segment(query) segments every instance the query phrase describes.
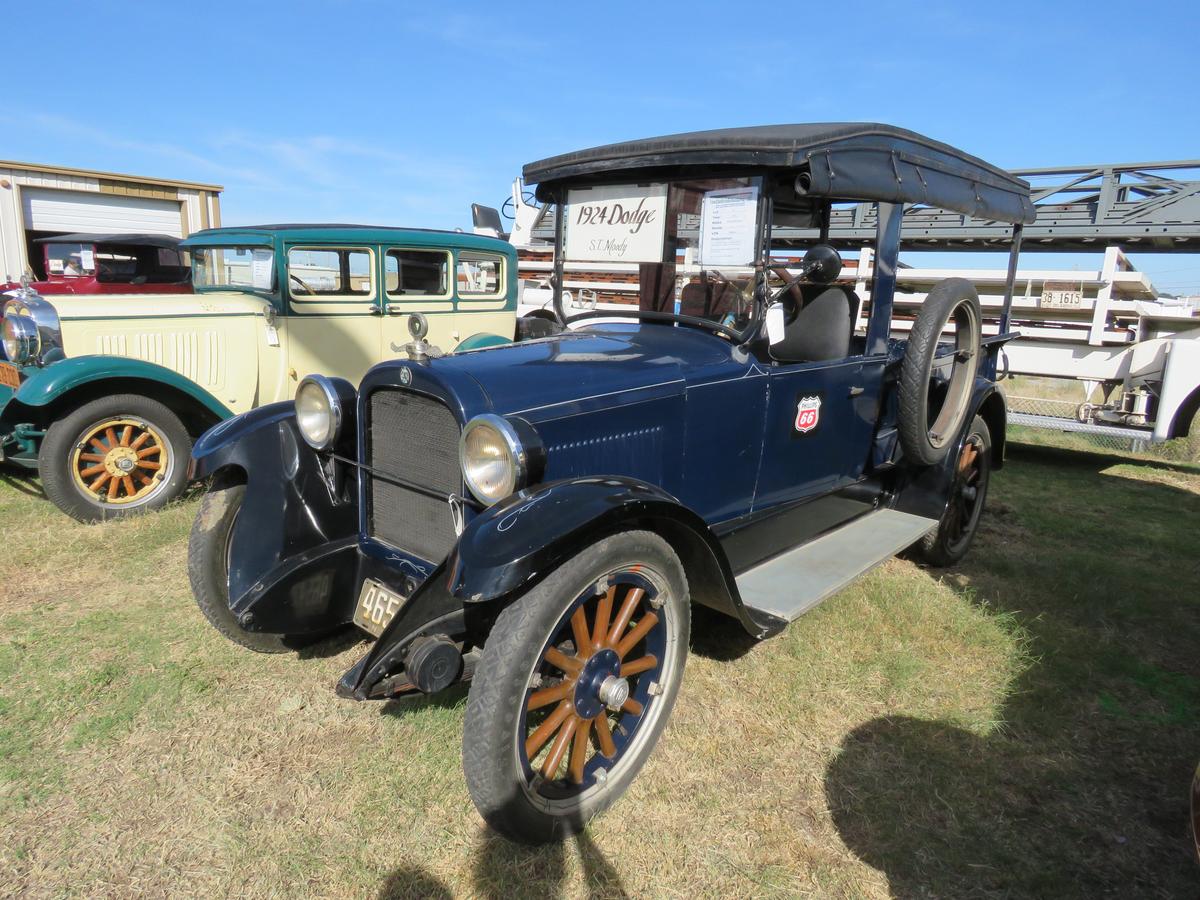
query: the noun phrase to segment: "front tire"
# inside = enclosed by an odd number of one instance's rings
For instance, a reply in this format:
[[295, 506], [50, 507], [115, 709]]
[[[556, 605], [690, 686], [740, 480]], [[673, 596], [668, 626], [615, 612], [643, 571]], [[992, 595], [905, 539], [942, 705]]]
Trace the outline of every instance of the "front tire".
[[648, 758], [666, 725], [682, 679], [691, 625], [687, 580], [678, 557], [662, 538], [649, 532], [625, 532], [606, 539], [578, 554], [502, 612], [490, 634], [469, 693], [463, 736], [463, 766], [471, 798], [488, 825], [509, 839], [534, 844], [559, 840], [576, 833], [623, 794]]
[[985, 503], [990, 478], [992, 447], [989, 428], [981, 417], [975, 417], [961, 449], [952, 484], [950, 500], [937, 527], [927, 534], [918, 545], [919, 554], [924, 561], [934, 566], [943, 567], [957, 564], [966, 554], [975, 536]]
[[291, 649], [284, 636], [248, 631], [240, 625], [229, 606], [228, 573], [229, 548], [233, 529], [244, 498], [245, 484], [216, 485], [203, 498], [189, 538], [188, 553], [188, 572], [194, 597], [201, 612], [213, 627], [228, 639], [253, 651], [265, 653], [281, 653]]
[[177, 415], [163, 404], [146, 396], [129, 394], [106, 397], [85, 404], [49, 426], [39, 452], [38, 465], [45, 493], [59, 509], [81, 522], [88, 523], [129, 516], [161, 508], [181, 494], [186, 487], [191, 438]]

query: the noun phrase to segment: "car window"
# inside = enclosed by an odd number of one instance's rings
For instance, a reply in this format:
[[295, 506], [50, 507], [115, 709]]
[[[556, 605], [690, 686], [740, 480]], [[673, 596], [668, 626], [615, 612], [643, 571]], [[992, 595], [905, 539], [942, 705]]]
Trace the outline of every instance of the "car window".
[[289, 291], [292, 297], [301, 300], [316, 297], [341, 296], [367, 297], [373, 293], [371, 252], [364, 248], [316, 248], [294, 247], [288, 249], [288, 269]]
[[387, 250], [385, 258], [385, 290], [389, 296], [411, 297], [418, 296], [444, 296], [448, 294], [449, 253], [445, 251], [400, 249]]
[[476, 252], [462, 252], [458, 254], [457, 283], [459, 296], [498, 296], [503, 293], [504, 279], [504, 258], [498, 255]]
[[274, 253], [268, 248], [241, 246], [195, 248], [192, 252], [193, 265], [192, 270], [193, 285], [199, 290], [212, 288], [260, 291], [270, 291], [274, 289]]
[[47, 276], [55, 275], [67, 277], [77, 277], [85, 275], [93, 275], [95, 271], [93, 246], [76, 243], [47, 243], [45, 255]]

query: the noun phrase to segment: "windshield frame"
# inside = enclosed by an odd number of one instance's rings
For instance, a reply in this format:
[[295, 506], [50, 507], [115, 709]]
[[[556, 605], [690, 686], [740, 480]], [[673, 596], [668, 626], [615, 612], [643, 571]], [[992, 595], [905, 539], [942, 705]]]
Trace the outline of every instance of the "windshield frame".
[[[746, 326], [738, 329], [717, 321], [672, 312], [642, 309], [640, 291], [638, 306], [627, 310], [608, 310], [590, 311], [570, 316], [565, 315], [562, 299], [566, 259], [565, 238], [567, 196], [570, 189], [628, 183], [628, 174], [609, 180], [595, 180], [558, 186], [551, 201], [555, 208], [555, 227], [552, 288], [552, 301], [556, 316], [565, 325], [581, 320], [607, 317], [636, 319], [640, 321], [684, 325], [706, 328], [740, 345], [751, 341], [760, 333], [769, 292], [768, 287], [773, 206], [767, 170], [743, 171], [707, 171], [688, 178], [670, 177], [644, 179], [651, 182], [666, 184], [668, 217], [658, 264], [672, 266], [676, 309], [679, 305], [679, 265], [678, 256], [684, 249], [678, 234], [678, 220], [680, 213], [673, 204], [679, 190], [689, 183], [739, 178], [757, 190], [757, 206], [753, 245], [753, 261], [748, 265], [735, 268], [751, 268], [751, 309]], [[702, 260], [697, 275], [707, 277], [708, 271], [720, 273], [720, 266], [704, 267]]]

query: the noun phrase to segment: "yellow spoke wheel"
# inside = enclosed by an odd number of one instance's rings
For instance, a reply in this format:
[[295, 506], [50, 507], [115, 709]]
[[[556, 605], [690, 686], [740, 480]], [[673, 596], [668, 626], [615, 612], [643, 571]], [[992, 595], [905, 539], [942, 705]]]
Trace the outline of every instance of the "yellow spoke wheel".
[[160, 488], [172, 464], [170, 445], [153, 425], [139, 419], [127, 418], [114, 418], [96, 423], [83, 434], [71, 453], [69, 465], [78, 488], [97, 502], [118, 506], [131, 504], [144, 499]]

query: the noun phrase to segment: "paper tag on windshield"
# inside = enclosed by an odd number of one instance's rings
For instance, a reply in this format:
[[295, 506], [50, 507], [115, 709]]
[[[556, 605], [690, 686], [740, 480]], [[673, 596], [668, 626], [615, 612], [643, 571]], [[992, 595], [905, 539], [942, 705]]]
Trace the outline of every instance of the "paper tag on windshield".
[[252, 273], [252, 284], [255, 289], [266, 290], [271, 290], [273, 283], [273, 250], [253, 250], [251, 267]]
[[266, 338], [268, 345], [276, 347], [280, 346], [280, 341], [278, 331], [275, 325], [267, 325], [266, 330]]
[[81, 258], [81, 267], [86, 271], [91, 271], [95, 270], [94, 249], [83, 249], [80, 254]]
[[766, 312], [765, 321], [769, 343], [773, 345], [782, 341], [785, 334], [785, 318], [783, 305], [777, 303], [770, 306]]

